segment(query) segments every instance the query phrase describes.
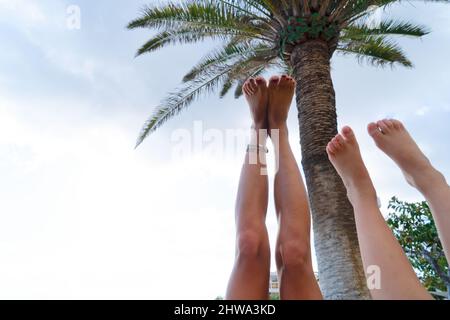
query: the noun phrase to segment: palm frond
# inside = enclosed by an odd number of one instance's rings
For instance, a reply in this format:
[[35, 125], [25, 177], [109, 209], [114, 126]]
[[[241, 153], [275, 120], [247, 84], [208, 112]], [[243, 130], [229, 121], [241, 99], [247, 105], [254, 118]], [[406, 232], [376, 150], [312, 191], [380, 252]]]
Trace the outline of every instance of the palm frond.
[[142, 129], [136, 144], [136, 147], [140, 145], [150, 133], [154, 131], [172, 117], [180, 112], [189, 105], [197, 98], [205, 93], [212, 92], [228, 81], [232, 80], [233, 82], [257, 70], [263, 70], [271, 62], [264, 53], [256, 51], [251, 55], [243, 56], [238, 60], [228, 64], [219, 63], [208, 67], [198, 74], [191, 80], [187, 82], [178, 90], [169, 94], [167, 98], [156, 108], [152, 115], [147, 121]]
[[220, 98], [222, 98], [230, 91], [233, 86], [236, 86], [234, 96], [236, 99], [240, 98], [243, 94], [242, 88], [245, 81], [249, 78], [258, 76], [262, 74], [270, 64], [270, 63], [266, 64], [261, 64], [260, 66], [256, 65], [248, 65], [247, 68], [241, 69], [239, 74], [237, 76], [230, 73], [228, 79], [229, 83], [226, 87], [225, 84], [220, 94]]
[[231, 90], [234, 85], [236, 81], [228, 76], [224, 82], [224, 83], [221, 90], [219, 94], [219, 96], [221, 99], [224, 98], [227, 93]]
[[234, 98], [236, 99], [240, 98], [243, 94], [243, 86], [245, 82], [245, 80], [239, 80], [237, 83], [234, 94]]
[[269, 10], [273, 19], [277, 21], [280, 25], [285, 25], [286, 21], [286, 19], [283, 13], [280, 9], [279, 1], [277, 0], [255, 0], [263, 6], [268, 10]]
[[424, 26], [416, 25], [410, 22], [405, 22], [393, 20], [389, 20], [387, 21], [382, 21], [378, 26], [374, 27], [367, 26], [367, 24], [353, 24], [343, 29], [340, 39], [343, 41], [350, 39], [351, 40], [362, 40], [368, 37], [377, 36], [393, 35], [398, 36], [421, 37], [427, 35], [429, 32]]
[[[373, 4], [381, 7], [385, 7], [389, 5], [393, 4], [397, 2], [402, 2], [402, 0], [377, 0], [373, 1], [376, 2]], [[418, 2], [426, 2], [424, 3], [431, 2], [438, 2], [449, 3], [450, 1], [450, 0], [415, 0]], [[408, 1], [411, 2], [411, 1], [412, 0]]]
[[[377, 66], [396, 65], [413, 66], [400, 47], [391, 38], [397, 36], [422, 37], [429, 32], [425, 27], [408, 22], [394, 20], [384, 21], [374, 28], [363, 21], [370, 16], [374, 8], [384, 8], [402, 0], [181, 0], [170, 0], [164, 4], [146, 6], [139, 17], [128, 24], [128, 29], [147, 28], [159, 31], [138, 50], [137, 55], [154, 51], [173, 44], [197, 43], [206, 39], [220, 39], [225, 45], [207, 55], [186, 74], [181, 87], [167, 96], [156, 109], [141, 131], [137, 146], [152, 132], [203, 94], [218, 91], [221, 98], [235, 87], [235, 97], [242, 96], [242, 84], [249, 77], [261, 74], [266, 68], [274, 66], [281, 69], [286, 73], [292, 72], [291, 67], [279, 57], [283, 34], [289, 27], [289, 18], [293, 16], [309, 19], [313, 12], [337, 27], [340, 35], [328, 40], [330, 47], [343, 54], [354, 55], [360, 61], [364, 61]], [[423, 2], [437, 2], [448, 3], [450, 0], [423, 0]]]
[[236, 9], [219, 1], [207, 0], [190, 0], [183, 3], [176, 3], [170, 2], [162, 6], [146, 6], [142, 11], [141, 16], [129, 23], [127, 27], [130, 29], [141, 28], [150, 28], [165, 31], [182, 27], [204, 27], [230, 30], [230, 29], [254, 33], [257, 36], [260, 32], [249, 24], [244, 23], [239, 20], [246, 15]]
[[226, 5], [230, 6], [250, 16], [260, 19], [267, 18], [271, 18], [270, 10], [269, 10], [257, 0], [218, 0]]
[[137, 147], [144, 141], [147, 136], [158, 128], [172, 117], [182, 111], [186, 107], [192, 103], [196, 98], [217, 88], [223, 80], [229, 70], [225, 68], [221, 70], [217, 70], [216, 74], [209, 77], [200, 77], [186, 84], [181, 88], [169, 94], [165, 100], [156, 108], [151, 117], [147, 120], [142, 129], [137, 141], [136, 146]]
[[342, 54], [350, 54], [355, 56], [360, 62], [365, 61], [373, 65], [382, 67], [388, 65], [393, 66], [397, 63], [406, 67], [413, 67], [412, 63], [406, 56], [399, 46], [393, 41], [380, 36], [381, 37], [370, 37], [363, 40], [365, 41], [352, 41], [341, 43], [336, 50]]
[[232, 43], [232, 42], [220, 49], [215, 50], [206, 56], [184, 76], [183, 81], [186, 82], [192, 80], [203, 73], [208, 72], [210, 68], [214, 68], [220, 65], [229, 65], [233, 61], [241, 60], [246, 57], [251, 58], [265, 53], [268, 59], [274, 58], [276, 55], [269, 46], [262, 44], [256, 45], [251, 42]]
[[235, 30], [219, 30], [212, 28], [202, 28], [198, 30], [191, 28], [183, 28], [179, 29], [167, 31], [162, 31], [146, 42], [138, 51], [136, 55], [137, 56], [155, 51], [163, 48], [169, 45], [180, 44], [191, 44], [202, 41], [206, 39], [210, 39], [214, 40], [218, 39], [226, 41], [240, 37], [243, 39], [248, 39], [251, 35]]

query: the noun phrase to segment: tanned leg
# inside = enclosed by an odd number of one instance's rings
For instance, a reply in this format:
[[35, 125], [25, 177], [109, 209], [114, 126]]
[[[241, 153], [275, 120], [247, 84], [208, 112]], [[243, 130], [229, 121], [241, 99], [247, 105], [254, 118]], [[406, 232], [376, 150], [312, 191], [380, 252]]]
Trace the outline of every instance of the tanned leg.
[[[236, 251], [235, 264], [229, 281], [226, 298], [234, 300], [253, 299], [268, 299], [268, 294], [270, 267], [270, 246], [265, 221], [268, 203], [268, 182], [267, 175], [263, 173], [265, 169], [265, 150], [258, 150], [257, 145], [266, 145], [266, 135], [261, 137], [257, 134], [252, 134], [251, 144], [252, 148], [247, 152], [241, 173], [236, 204]], [[253, 119], [252, 130], [267, 130], [267, 114], [268, 92], [266, 81], [262, 78], [252, 78], [245, 83], [243, 90], [247, 99]]]
[[280, 299], [323, 299], [313, 271], [312, 264], [310, 242], [310, 213], [306, 191], [299, 169], [288, 141], [288, 131], [286, 122], [295, 87], [295, 82], [291, 77], [283, 76], [281, 77], [271, 77], [269, 84], [269, 106], [268, 115], [270, 132], [275, 149], [277, 162], [277, 170], [274, 189], [276, 210], [279, 224], [279, 232], [276, 247], [276, 260], [280, 283]]
[[424, 155], [401, 122], [397, 120], [382, 120], [375, 123], [369, 124], [368, 129], [369, 133], [373, 138], [377, 146], [396, 162], [404, 174], [407, 181], [424, 195], [430, 206], [444, 250], [447, 260], [450, 260], [450, 189], [443, 175], [433, 167], [428, 158]]
[[327, 146], [327, 152], [330, 160], [341, 177], [347, 189], [349, 199], [353, 206], [360, 248], [364, 267], [366, 271], [372, 266], [378, 267], [380, 272], [379, 276], [381, 277], [380, 288], [369, 288], [373, 299], [432, 299], [418, 279], [403, 250], [385, 221], [378, 207], [376, 193], [372, 182], [361, 156], [358, 144], [353, 131], [348, 127], [344, 127], [341, 134], [337, 135]]

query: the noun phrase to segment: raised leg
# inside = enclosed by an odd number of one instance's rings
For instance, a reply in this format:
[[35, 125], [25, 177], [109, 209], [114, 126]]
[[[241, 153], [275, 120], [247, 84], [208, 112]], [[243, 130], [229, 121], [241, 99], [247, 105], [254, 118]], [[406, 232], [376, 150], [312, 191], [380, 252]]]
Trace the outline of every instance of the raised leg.
[[[268, 203], [268, 182], [267, 175], [263, 174], [265, 167], [265, 151], [258, 147], [266, 145], [266, 135], [252, 134], [250, 147], [245, 157], [240, 179], [236, 204], [236, 254], [234, 267], [229, 281], [226, 298], [234, 300], [267, 299], [268, 295], [270, 267], [270, 246], [265, 221]], [[268, 99], [267, 84], [263, 78], [248, 79], [243, 88], [249, 105], [253, 119], [252, 128], [253, 132], [267, 131], [267, 105]]]
[[378, 147], [394, 160], [404, 174], [407, 181], [424, 195], [430, 206], [445, 253], [447, 260], [450, 260], [450, 189], [443, 175], [433, 167], [428, 158], [424, 155], [401, 122], [397, 120], [382, 120], [375, 123], [369, 124], [368, 129], [369, 133], [373, 138]]
[[376, 192], [361, 156], [358, 144], [351, 128], [346, 127], [327, 145], [327, 151], [330, 160], [341, 177], [347, 189], [349, 199], [353, 206], [360, 248], [365, 271], [372, 270], [376, 272], [370, 276], [380, 277], [379, 287], [375, 286], [369, 288], [373, 299], [433, 299], [421, 284], [401, 247], [385, 221], [377, 205]]
[[280, 284], [280, 299], [323, 299], [314, 274], [312, 266], [310, 243], [310, 213], [306, 191], [299, 169], [289, 144], [287, 127], [286, 122], [295, 87], [295, 82], [291, 77], [284, 76], [280, 78], [276, 77], [271, 78], [269, 84], [269, 107], [268, 114], [270, 132], [274, 145], [277, 169], [274, 189], [276, 210], [279, 223], [279, 230], [276, 247], [276, 260]]

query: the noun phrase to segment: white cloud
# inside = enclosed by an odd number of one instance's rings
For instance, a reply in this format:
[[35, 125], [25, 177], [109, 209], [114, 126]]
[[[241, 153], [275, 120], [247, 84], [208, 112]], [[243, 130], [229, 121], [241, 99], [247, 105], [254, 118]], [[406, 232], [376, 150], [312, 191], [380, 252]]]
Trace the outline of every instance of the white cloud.
[[37, 1], [29, 0], [0, 0], [0, 16], [4, 17], [8, 17], [10, 19], [17, 19], [20, 24], [28, 26], [42, 24], [47, 21], [47, 17]]
[[430, 108], [426, 106], [425, 106], [423, 107], [422, 107], [416, 110], [415, 113], [418, 116], [423, 116], [427, 114], [429, 111], [430, 113]]
[[[11, 183], [1, 190], [0, 253], [4, 262], [0, 267], [1, 297], [30, 298], [212, 298], [223, 295], [233, 260], [234, 224], [233, 218], [234, 186], [211, 187], [213, 182], [229, 182], [230, 177], [238, 177], [239, 167], [231, 160], [212, 159], [201, 153], [181, 161], [161, 163], [148, 157], [148, 153], [131, 149], [135, 133], [124, 131], [115, 123], [86, 122], [61, 131], [56, 124], [70, 121], [65, 114], [55, 115], [46, 120], [23, 117], [20, 111], [26, 104], [30, 109], [39, 108], [41, 113], [48, 113], [52, 103], [50, 99], [46, 108], [29, 101], [1, 99], [0, 104], [0, 160], [0, 175]], [[229, 206], [215, 206], [209, 201], [213, 198], [228, 198]], [[78, 105], [78, 112], [83, 113], [86, 108]], [[192, 279], [202, 279], [192, 287]], [[226, 195], [216, 193], [230, 188]]]

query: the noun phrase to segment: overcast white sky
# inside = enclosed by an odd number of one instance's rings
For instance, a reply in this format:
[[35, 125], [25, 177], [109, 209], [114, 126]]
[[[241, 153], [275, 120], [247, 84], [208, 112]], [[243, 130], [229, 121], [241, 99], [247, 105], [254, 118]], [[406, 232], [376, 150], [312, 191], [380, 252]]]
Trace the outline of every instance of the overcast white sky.
[[[200, 121], [204, 129], [218, 129], [208, 134], [225, 133], [226, 129], [245, 130], [249, 124], [249, 115], [243, 100], [210, 98], [200, 101], [152, 135], [137, 151], [132, 148], [142, 124], [165, 93], [179, 84], [182, 76], [213, 44], [170, 48], [134, 60], [135, 51], [151, 33], [147, 31], [126, 31], [125, 26], [148, 1], [126, 1], [0, 0], [0, 176], [0, 298], [162, 298], [211, 299], [224, 293], [234, 254], [234, 201], [244, 147], [230, 148], [223, 154], [216, 154], [207, 148], [197, 148], [184, 158], [174, 157], [173, 133], [178, 129], [193, 131], [195, 121]], [[450, 6], [411, 4], [405, 3], [388, 10], [396, 17], [402, 17], [429, 26], [433, 32], [422, 40], [402, 39], [402, 44], [416, 65], [415, 69], [376, 69], [347, 58], [333, 58], [333, 73], [338, 99], [339, 125], [351, 124], [357, 132], [364, 155], [385, 209], [390, 197], [396, 195], [405, 200], [421, 200], [420, 196], [405, 183], [396, 167], [376, 149], [365, 133], [365, 125], [372, 120], [387, 116], [402, 119], [435, 164], [448, 176], [450, 172], [449, 152], [450, 80]], [[66, 25], [66, 8], [73, 3], [81, 8], [81, 30], [69, 30]], [[290, 115], [291, 137], [297, 158], [300, 162], [295, 107]], [[271, 199], [268, 223], [272, 241], [277, 230]]]

